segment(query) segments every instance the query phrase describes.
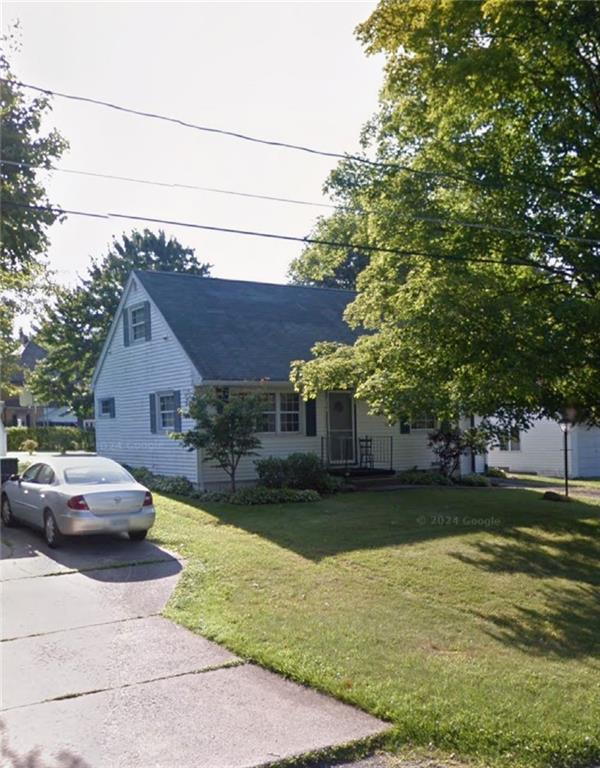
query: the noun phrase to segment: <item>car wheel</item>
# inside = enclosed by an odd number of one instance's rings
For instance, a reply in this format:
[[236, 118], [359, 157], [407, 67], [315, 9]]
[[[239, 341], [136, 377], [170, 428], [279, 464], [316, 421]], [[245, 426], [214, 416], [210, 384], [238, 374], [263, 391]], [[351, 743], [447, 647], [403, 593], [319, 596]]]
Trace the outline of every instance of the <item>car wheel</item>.
[[8, 498], [5, 494], [2, 498], [1, 510], [1, 514], [2, 524], [7, 527], [15, 526], [15, 520], [13, 516], [12, 511]]
[[136, 530], [129, 532], [129, 537], [131, 541], [142, 541], [146, 538], [148, 531], [146, 530]]
[[64, 537], [57, 526], [55, 518], [52, 512], [48, 510], [45, 512], [44, 519], [44, 536], [48, 547], [55, 548], [61, 545], [64, 541]]

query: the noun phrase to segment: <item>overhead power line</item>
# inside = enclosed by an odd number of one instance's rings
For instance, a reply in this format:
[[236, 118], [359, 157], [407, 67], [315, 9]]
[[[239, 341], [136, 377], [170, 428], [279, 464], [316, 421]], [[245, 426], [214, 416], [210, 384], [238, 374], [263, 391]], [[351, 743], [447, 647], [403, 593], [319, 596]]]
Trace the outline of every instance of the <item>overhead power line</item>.
[[[18, 86], [48, 95], [73, 101], [101, 106], [124, 113], [179, 125], [183, 127], [207, 133], [225, 136], [261, 145], [298, 151], [314, 155], [343, 160], [348, 160], [383, 169], [399, 170], [425, 178], [446, 178], [483, 187], [499, 187], [498, 182], [492, 182], [438, 169], [417, 169], [403, 163], [372, 160], [363, 156], [352, 154], [318, 149], [313, 147], [276, 140], [272, 140], [249, 135], [237, 131], [194, 123], [175, 117], [128, 107], [92, 97], [71, 94], [7, 78], [0, 78], [0, 82], [11, 82]], [[520, 180], [514, 177], [502, 181], [500, 186], [510, 181], [528, 189], [534, 186], [557, 195], [574, 197], [596, 206], [600, 205], [600, 201], [593, 196], [571, 190], [567, 190], [544, 186], [530, 180]]]
[[220, 188], [181, 183], [160, 181], [96, 172], [53, 166], [42, 166], [15, 161], [0, 160], [0, 164], [22, 167], [37, 170], [45, 170], [96, 178], [121, 181], [166, 188], [182, 189], [190, 191], [199, 191], [234, 196], [313, 207], [321, 207], [335, 210], [336, 205], [319, 202], [315, 202], [291, 198], [232, 190]]
[[[368, 214], [367, 209], [271, 195], [182, 183], [161, 181], [54, 166], [46, 166], [0, 159], [0, 164], [39, 170], [44, 170], [96, 178], [190, 191], [197, 191], [289, 204]], [[552, 233], [529, 229], [522, 229], [483, 221], [473, 222], [423, 215], [409, 215], [400, 213], [401, 220], [436, 224], [444, 226], [493, 231], [499, 233], [547, 240], [576, 242], [595, 246], [600, 245], [600, 240], [569, 235], [557, 235]]]
[[109, 220], [116, 219], [189, 228], [200, 230], [277, 240], [302, 243], [306, 245], [315, 245], [374, 253], [386, 253], [403, 257], [420, 257], [432, 260], [471, 263], [493, 264], [504, 267], [525, 266], [541, 270], [568, 279], [572, 277], [566, 270], [547, 264], [542, 264], [523, 259], [495, 259], [484, 257], [466, 257], [455, 254], [430, 252], [410, 249], [400, 249], [342, 241], [337, 241], [226, 227], [137, 215], [110, 212], [100, 213], [47, 206], [34, 206], [3, 199], [2, 204], [30, 210], [47, 211], [61, 215], [71, 215]]

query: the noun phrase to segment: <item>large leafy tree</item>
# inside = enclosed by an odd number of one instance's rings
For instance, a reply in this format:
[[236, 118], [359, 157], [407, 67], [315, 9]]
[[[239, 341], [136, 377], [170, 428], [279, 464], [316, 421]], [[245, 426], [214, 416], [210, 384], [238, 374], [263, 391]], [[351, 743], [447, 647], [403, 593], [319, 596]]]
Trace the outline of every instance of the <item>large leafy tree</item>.
[[318, 242], [307, 247], [299, 257], [292, 261], [288, 275], [291, 282], [295, 284], [355, 290], [358, 276], [369, 262], [369, 253], [363, 249], [353, 247], [332, 249], [329, 243], [363, 243], [368, 241], [367, 222], [365, 217], [361, 219], [353, 213], [340, 210], [330, 217], [319, 218], [310, 238]]
[[192, 248], [185, 247], [174, 238], [167, 238], [163, 230], [156, 234], [148, 230], [125, 233], [120, 240], [114, 239], [104, 258], [94, 260], [77, 287], [59, 289], [55, 300], [48, 309], [45, 320], [37, 331], [36, 341], [48, 351], [48, 355], [36, 368], [29, 380], [29, 385], [40, 402], [67, 404], [82, 420], [93, 413], [93, 405], [90, 384], [93, 371], [120, 300], [123, 287], [131, 270], [154, 270], [208, 276], [211, 265], [199, 262]]
[[[42, 120], [50, 109], [49, 99], [44, 96], [28, 99], [11, 71], [4, 50], [0, 49], [0, 108], [2, 161], [0, 165], [0, 194], [2, 205], [0, 220], [0, 390], [7, 393], [15, 366], [13, 327], [16, 315], [28, 308], [28, 302], [46, 283], [44, 254], [48, 244], [47, 231], [59, 216], [49, 209], [49, 201], [37, 167], [48, 168], [59, 158], [67, 146], [65, 140], [54, 130], [43, 132]], [[2, 49], [14, 43], [14, 31], [2, 39]]]
[[[526, 424], [533, 414], [555, 416], [573, 407], [581, 420], [600, 421], [600, 57], [600, 5], [596, 3], [492, 0], [466, 3], [455, 0], [383, 0], [357, 33], [370, 53], [382, 52], [388, 57], [380, 110], [363, 135], [375, 165], [343, 161], [328, 181], [345, 210], [353, 210], [367, 232], [369, 246], [377, 248], [358, 280], [359, 296], [346, 312], [349, 322], [367, 331], [354, 346], [320, 345], [313, 361], [294, 367], [293, 379], [307, 394], [331, 386], [352, 386], [378, 410], [395, 419], [409, 413], [433, 410], [442, 418], [452, 418], [460, 411], [503, 415], [507, 421]], [[344, 249], [329, 248], [324, 267], [330, 270], [345, 259]]]

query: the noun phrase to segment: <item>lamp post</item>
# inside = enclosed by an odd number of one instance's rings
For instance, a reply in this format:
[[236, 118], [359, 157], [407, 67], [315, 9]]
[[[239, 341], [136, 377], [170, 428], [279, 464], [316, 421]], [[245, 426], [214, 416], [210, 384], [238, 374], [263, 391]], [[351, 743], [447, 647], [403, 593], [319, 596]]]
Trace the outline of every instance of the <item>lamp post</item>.
[[565, 496], [567, 499], [569, 496], [569, 473], [568, 450], [568, 437], [575, 420], [575, 409], [571, 408], [567, 408], [563, 417], [559, 422], [560, 427], [563, 433], [564, 470]]

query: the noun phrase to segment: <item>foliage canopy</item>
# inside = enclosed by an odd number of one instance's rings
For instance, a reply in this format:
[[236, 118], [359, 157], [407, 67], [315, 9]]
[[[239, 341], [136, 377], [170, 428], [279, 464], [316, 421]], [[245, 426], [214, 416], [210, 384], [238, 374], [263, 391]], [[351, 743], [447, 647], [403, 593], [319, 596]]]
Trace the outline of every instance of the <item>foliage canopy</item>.
[[[534, 414], [553, 417], [574, 406], [581, 421], [600, 421], [600, 176], [600, 7], [597, 3], [490, 0], [466, 3], [455, 0], [383, 0], [357, 33], [369, 53], [384, 53], [387, 61], [379, 111], [363, 133], [365, 148], [380, 165], [342, 161], [327, 182], [342, 207], [356, 218], [356, 232], [366, 233], [369, 246], [410, 251], [412, 255], [375, 252], [358, 278], [358, 297], [346, 312], [349, 323], [367, 331], [353, 346], [320, 345], [313, 361], [293, 367], [293, 380], [307, 395], [328, 387], [348, 386], [390, 418], [433, 410], [440, 419], [453, 418], [458, 411], [501, 415], [509, 422], [526, 424]], [[344, 250], [321, 248], [316, 257], [322, 274], [333, 275], [345, 259]]]

